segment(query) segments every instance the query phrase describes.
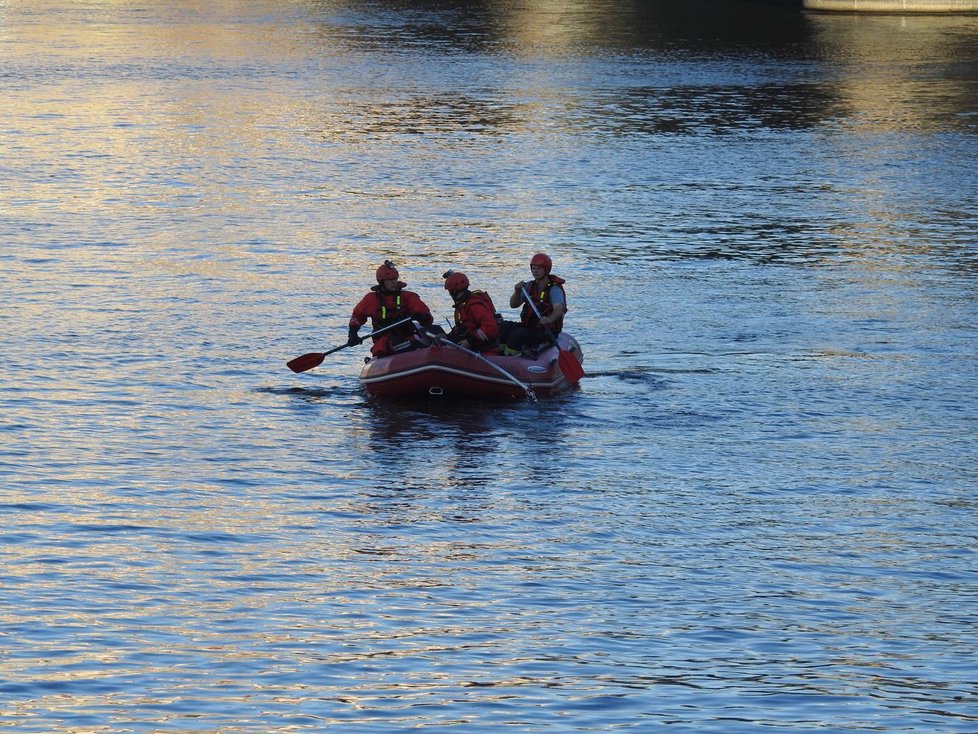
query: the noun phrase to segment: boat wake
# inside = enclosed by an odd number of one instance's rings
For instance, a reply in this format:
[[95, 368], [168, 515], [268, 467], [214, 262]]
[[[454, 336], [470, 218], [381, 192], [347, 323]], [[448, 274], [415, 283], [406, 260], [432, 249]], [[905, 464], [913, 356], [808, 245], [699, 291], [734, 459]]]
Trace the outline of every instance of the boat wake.
[[254, 392], [259, 393], [286, 396], [296, 396], [309, 399], [346, 398], [359, 394], [359, 390], [341, 386], [329, 387], [263, 387], [255, 388]]

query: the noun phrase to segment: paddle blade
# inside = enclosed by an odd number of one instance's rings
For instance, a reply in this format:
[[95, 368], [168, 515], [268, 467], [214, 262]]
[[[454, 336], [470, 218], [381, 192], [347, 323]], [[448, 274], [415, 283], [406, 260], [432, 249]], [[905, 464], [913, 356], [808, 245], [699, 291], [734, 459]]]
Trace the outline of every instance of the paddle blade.
[[558, 366], [565, 377], [571, 384], [575, 384], [581, 380], [585, 375], [585, 371], [576, 357], [572, 352], [558, 349]]
[[300, 373], [314, 368], [321, 364], [324, 360], [326, 353], [308, 353], [287, 362], [288, 369], [296, 373]]

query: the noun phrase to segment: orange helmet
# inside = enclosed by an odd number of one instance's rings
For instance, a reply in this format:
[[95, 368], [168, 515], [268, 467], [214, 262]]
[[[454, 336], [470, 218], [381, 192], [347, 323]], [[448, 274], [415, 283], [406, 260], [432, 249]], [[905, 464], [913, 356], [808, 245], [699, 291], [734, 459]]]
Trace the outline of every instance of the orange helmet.
[[385, 280], [399, 278], [399, 274], [393, 262], [389, 260], [385, 260], [383, 264], [376, 271], [376, 278], [378, 283], [381, 283]]
[[530, 266], [540, 266], [544, 268], [546, 274], [550, 274], [552, 267], [552, 261], [550, 257], [543, 253], [537, 253], [530, 259]]
[[450, 271], [445, 274], [445, 282], [444, 286], [447, 291], [451, 292], [463, 291], [468, 289], [470, 284], [469, 280], [464, 273]]

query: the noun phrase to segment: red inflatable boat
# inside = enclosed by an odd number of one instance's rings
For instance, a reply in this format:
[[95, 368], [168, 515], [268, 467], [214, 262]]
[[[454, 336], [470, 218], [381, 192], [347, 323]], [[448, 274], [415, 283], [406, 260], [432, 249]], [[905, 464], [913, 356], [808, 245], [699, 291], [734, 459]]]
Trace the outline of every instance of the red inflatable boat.
[[550, 396], [567, 390], [575, 384], [579, 376], [568, 378], [561, 370], [559, 363], [573, 357], [578, 367], [583, 360], [583, 353], [577, 341], [565, 332], [557, 336], [559, 346], [543, 348], [535, 358], [516, 356], [482, 355], [442, 341], [430, 346], [370, 360], [361, 371], [360, 381], [370, 395], [385, 398], [417, 398], [435, 396], [470, 399], [518, 399], [537, 396]]

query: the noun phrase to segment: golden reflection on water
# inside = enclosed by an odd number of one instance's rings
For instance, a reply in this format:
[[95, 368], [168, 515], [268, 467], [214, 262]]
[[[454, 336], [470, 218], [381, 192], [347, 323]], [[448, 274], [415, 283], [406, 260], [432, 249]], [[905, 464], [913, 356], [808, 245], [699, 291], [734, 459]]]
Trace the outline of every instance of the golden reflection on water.
[[848, 211], [845, 222], [829, 224], [828, 229], [868, 271], [909, 268], [906, 261], [886, 257], [887, 253], [924, 255], [933, 252], [934, 245], [918, 235], [919, 203], [939, 196], [941, 187], [966, 187], [971, 176], [963, 162], [934, 171], [932, 162], [945, 159], [941, 151], [929, 147], [948, 145], [937, 136], [953, 131], [966, 132], [975, 125], [968, 111], [978, 108], [978, 90], [959, 64], [978, 32], [978, 18], [963, 16], [830, 15], [809, 13], [804, 14], [820, 57], [838, 71], [831, 90], [838, 110], [825, 121], [830, 125], [811, 154], [815, 161], [825, 161], [827, 175], [833, 176], [840, 165], [849, 168], [851, 159], [859, 159], [858, 176], [834, 187], [845, 192]]
[[959, 70], [958, 61], [963, 59], [978, 33], [978, 18], [953, 16], [837, 16], [812, 13], [805, 15], [821, 56], [841, 70], [835, 92], [848, 110], [848, 123], [867, 130], [885, 130], [896, 132], [946, 128], [961, 123], [959, 115], [975, 109], [978, 97], [972, 78]]

